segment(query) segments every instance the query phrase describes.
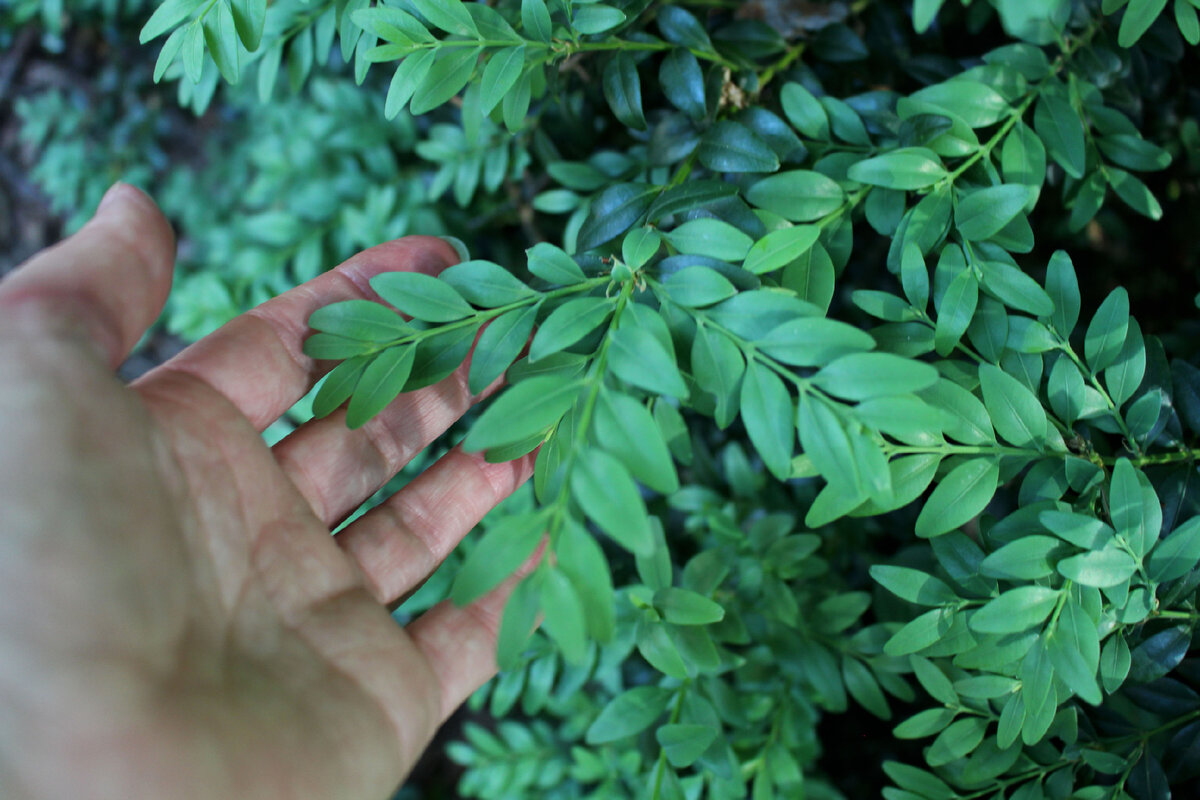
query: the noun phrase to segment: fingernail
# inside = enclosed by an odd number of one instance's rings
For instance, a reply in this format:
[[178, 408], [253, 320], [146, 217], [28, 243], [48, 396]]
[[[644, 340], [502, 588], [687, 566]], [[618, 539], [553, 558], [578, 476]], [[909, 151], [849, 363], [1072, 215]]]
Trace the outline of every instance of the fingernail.
[[127, 192], [129, 185], [121, 181], [117, 181], [108, 189], [102, 198], [97, 208], [96, 214], [98, 215], [105, 211], [108, 207], [118, 205], [124, 201], [127, 196]]

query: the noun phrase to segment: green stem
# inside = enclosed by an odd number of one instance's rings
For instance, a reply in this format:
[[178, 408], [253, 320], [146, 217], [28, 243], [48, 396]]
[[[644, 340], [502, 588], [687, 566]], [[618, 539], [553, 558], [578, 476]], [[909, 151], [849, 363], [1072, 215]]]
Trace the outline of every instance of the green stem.
[[759, 77], [758, 91], [761, 92], [773, 79], [779, 73], [787, 69], [804, 51], [807, 42], [801, 40], [792, 45], [782, 57], [774, 63], [767, 67]]

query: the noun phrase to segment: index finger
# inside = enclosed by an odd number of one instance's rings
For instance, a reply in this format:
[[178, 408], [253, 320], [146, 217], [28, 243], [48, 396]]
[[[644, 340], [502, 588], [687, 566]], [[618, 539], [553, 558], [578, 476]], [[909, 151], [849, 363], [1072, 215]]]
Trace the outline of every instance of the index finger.
[[328, 362], [318, 362], [303, 353], [302, 345], [309, 332], [308, 317], [316, 309], [334, 302], [355, 299], [378, 300], [368, 281], [376, 275], [387, 271], [412, 271], [435, 275], [458, 258], [453, 248], [440, 238], [412, 236], [375, 246], [356, 255], [339, 266], [243, 314], [144, 376], [136, 385], [149, 390], [182, 376], [198, 379], [224, 396], [259, 430], [263, 430], [306, 394], [330, 366]]

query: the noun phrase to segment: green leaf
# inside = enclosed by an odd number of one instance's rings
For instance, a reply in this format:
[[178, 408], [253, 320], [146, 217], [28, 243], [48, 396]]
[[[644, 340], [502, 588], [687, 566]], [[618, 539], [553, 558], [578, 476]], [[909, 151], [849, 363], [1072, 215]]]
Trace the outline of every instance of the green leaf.
[[167, 0], [157, 6], [153, 14], [149, 17], [139, 33], [139, 43], [144, 44], [174, 28], [203, 5], [205, 0]]
[[1044, 410], [1038, 398], [1022, 383], [993, 365], [985, 363], [979, 366], [979, 374], [984, 403], [998, 434], [1017, 447], [1038, 447], [1045, 439], [1048, 425]]
[[863, 160], [852, 165], [847, 173], [849, 178], [858, 182], [906, 191], [923, 189], [934, 185], [948, 175], [937, 154], [925, 148], [900, 148], [887, 154]]
[[572, 285], [585, 281], [586, 277], [574, 260], [561, 249], [547, 242], [542, 242], [526, 251], [529, 269], [532, 274], [554, 285]]
[[1121, 48], [1131, 48], [1142, 36], [1159, 16], [1166, 6], [1167, 0], [1130, 0], [1126, 12], [1122, 18], [1118, 34], [1118, 43]]
[[352, 339], [373, 342], [386, 342], [412, 334], [414, 330], [400, 315], [378, 303], [359, 299], [330, 304], [314, 311], [309, 318], [309, 326], [316, 330]]
[[613, 113], [622, 124], [637, 130], [646, 130], [646, 123], [642, 106], [641, 85], [636, 63], [629, 51], [620, 51], [605, 65], [602, 75], [602, 84], [605, 97]]
[[254, 52], [258, 49], [262, 37], [267, 7], [267, 0], [244, 0], [232, 3], [232, 12], [238, 35], [247, 51]]
[[719, 604], [707, 597], [694, 591], [672, 587], [657, 589], [652, 603], [667, 622], [678, 625], [706, 625], [721, 621], [725, 616], [725, 609]]
[[806, 137], [828, 142], [831, 135], [827, 112], [818, 99], [804, 87], [797, 83], [788, 83], [782, 88], [780, 98], [784, 112], [791, 124]]
[[370, 356], [359, 356], [347, 360], [330, 371], [322, 383], [313, 402], [312, 411], [314, 418], [321, 418], [327, 416], [349, 399], [357, 385], [359, 379], [370, 360]]
[[959, 342], [973, 319], [978, 303], [979, 287], [974, 274], [968, 269], [960, 272], [953, 278], [942, 297], [938, 310], [935, 331], [935, 348], [939, 355], [948, 356]]
[[479, 34], [475, 21], [464, 4], [461, 0], [409, 0], [414, 8], [432, 24], [447, 33], [464, 36], [468, 38], [477, 38]]
[[1111, 527], [1100, 520], [1088, 515], [1054, 510], [1043, 510], [1038, 513], [1038, 521], [1057, 536], [1083, 549], [1095, 550], [1105, 546], [1112, 540], [1114, 533]]
[[381, 411], [401, 393], [411, 373], [416, 351], [414, 347], [402, 346], [386, 349], [372, 360], [359, 379], [349, 403], [346, 419], [347, 426], [353, 430], [360, 427]]
[[1083, 700], [1094, 705], [1099, 705], [1103, 699], [1096, 677], [1098, 671], [1100, 650], [1096, 625], [1076, 602], [1069, 600], [1064, 606], [1056, 624], [1044, 637], [1047, 653], [1054, 668], [1055, 675]]
[[1170, 165], [1171, 157], [1168, 151], [1136, 135], [1126, 134], [1114, 134], [1098, 139], [1097, 144], [1102, 153], [1112, 162], [1127, 169], [1142, 171], [1155, 171], [1164, 169]]
[[939, 608], [923, 613], [905, 625], [888, 640], [884, 648], [885, 655], [897, 657], [919, 652], [937, 643], [949, 632], [954, 614], [946, 609]]
[[959, 464], [944, 477], [927, 500], [916, 521], [915, 529], [918, 536], [928, 538], [946, 533], [965, 524], [982, 512], [994, 495], [999, 481], [999, 466], [993, 459], [977, 458]]
[[510, 669], [516, 665], [535, 626], [540, 608], [541, 583], [541, 572], [536, 572], [518, 583], [505, 606], [501, 621], [497, 651], [497, 661], [501, 669]]
[[920, 249], [914, 242], [909, 242], [903, 248], [901, 264], [901, 280], [906, 299], [916, 308], [923, 310], [927, 307], [929, 296], [929, 271]]
[[673, 462], [662, 434], [646, 406], [628, 395], [607, 392], [602, 395], [595, 412], [595, 432], [598, 442], [620, 460], [635, 478], [656, 491], [669, 495], [678, 490], [679, 484]]
[[1079, 285], [1070, 257], [1066, 252], [1059, 250], [1052, 255], [1047, 268], [1046, 287], [1055, 309], [1049, 320], [1054, 328], [1061, 336], [1066, 337], [1072, 332], [1078, 320], [1081, 304]]
[[1139, 213], [1155, 221], [1161, 219], [1163, 212], [1161, 206], [1144, 182], [1122, 169], [1110, 168], [1107, 172], [1109, 183], [1122, 201]]
[[413, 272], [388, 272], [377, 275], [369, 281], [371, 286], [386, 302], [413, 318], [431, 322], [452, 322], [463, 318], [475, 312], [471, 307], [453, 287], [429, 275]]
[[740, 261], [745, 258], [754, 242], [750, 237], [727, 222], [712, 218], [698, 218], [686, 222], [664, 235], [668, 241], [681, 252], [691, 254], [700, 254], [727, 261]]
[[324, 333], [318, 333], [307, 337], [302, 348], [303, 353], [311, 358], [319, 360], [344, 359], [364, 354], [376, 349], [376, 345], [371, 342]]
[[669, 102], [693, 120], [703, 120], [707, 114], [704, 76], [696, 57], [686, 49], [678, 48], [670, 50], [660, 65], [659, 78], [664, 94]]
[[860, 660], [847, 656], [842, 657], [842, 674], [848, 692], [861, 706], [880, 719], [887, 720], [891, 718], [891, 711], [877, 680], [866, 665]]
[[1137, 562], [1128, 554], [1114, 545], [1110, 545], [1101, 549], [1072, 556], [1059, 562], [1057, 568], [1061, 575], [1081, 585], [1102, 588], [1111, 588], [1127, 582], [1137, 570]]
[[521, 441], [549, 428], [557, 422], [576, 400], [579, 382], [555, 375], [530, 378], [517, 383], [499, 395], [475, 422], [463, 442], [463, 448], [468, 451], [480, 451]]
[[905, 600], [919, 605], [934, 606], [957, 602], [958, 598], [955, 592], [941, 580], [924, 572], [906, 567], [876, 564], [870, 567], [870, 574], [873, 579], [889, 591]]
[[597, 526], [628, 550], [636, 554], [650, 554], [655, 544], [645, 505], [633, 480], [625, 468], [615, 457], [601, 450], [589, 449], [580, 453], [571, 476], [571, 491], [581, 508]]
[[853, 353], [838, 358], [821, 369], [813, 378], [814, 382], [828, 393], [850, 400], [864, 400], [874, 397], [895, 395], [918, 391], [933, 385], [939, 378], [936, 368], [929, 364], [886, 353]]
[[655, 20], [664, 39], [685, 48], [709, 51], [713, 49], [712, 43], [703, 25], [693, 14], [679, 6], [673, 5], [665, 5], [658, 9]]
[[963, 238], [971, 241], [986, 240], [999, 232], [1015, 218], [1037, 194], [1037, 189], [1023, 184], [1006, 184], [972, 191], [959, 199], [955, 208], [955, 224]]
[[764, 353], [784, 363], [796, 366], [822, 366], [849, 354], [871, 349], [876, 345], [869, 333], [847, 323], [822, 317], [803, 317], [785, 322], [772, 330], [755, 343]]
[[745, 359], [739, 347], [725, 335], [707, 326], [697, 328], [691, 352], [691, 365], [694, 377], [700, 388], [712, 394], [716, 399], [715, 419], [719, 427], [727, 427], [732, 421], [738, 409], [740, 382], [745, 369]]
[[1040, 139], [1032, 129], [1023, 122], [1018, 122], [1005, 139], [1001, 153], [1001, 167], [1006, 182], [1026, 185], [1039, 188], [1043, 185], [1046, 175], [1046, 150]]
[[773, 172], [779, 168], [779, 159], [767, 144], [747, 127], [739, 123], [727, 120], [715, 122], [702, 139], [696, 154], [702, 164], [715, 172]]
[[709, 725], [695, 724], [666, 724], [656, 730], [656, 738], [670, 764], [677, 769], [682, 769], [690, 766], [702, 756], [718, 735], [718, 729]]
[[682, 398], [687, 398], [688, 392], [672, 355], [666, 351], [658, 339], [646, 328], [626, 323], [611, 334], [611, 345], [609, 351], [609, 366], [621, 380], [653, 393]]
[[663, 285], [668, 295], [675, 303], [694, 308], [701, 308], [728, 298], [736, 294], [737, 290], [724, 276], [712, 269], [701, 266], [693, 266], [674, 272], [666, 278]]
[[624, 12], [612, 6], [597, 3], [589, 5], [581, 5], [574, 8], [573, 26], [576, 31], [585, 35], [592, 35], [601, 33], [612, 29], [623, 23], [626, 19]]
[[644, 686], [631, 689], [619, 695], [607, 704], [586, 732], [586, 740], [589, 745], [598, 745], [619, 740], [638, 733], [647, 728], [661, 716], [673, 694], [670, 690], [657, 687]]
[[1034, 580], [1052, 575], [1055, 571], [1055, 561], [1070, 551], [1065, 543], [1057, 538], [1032, 533], [1009, 543], [988, 555], [981, 564], [982, 573], [990, 577], [1012, 580]]
[[468, 386], [470, 393], [480, 394], [507, 370], [520, 353], [529, 339], [537, 314], [537, 306], [532, 306], [513, 310], [496, 318], [483, 330], [471, 358]]
[[450, 595], [455, 604], [464, 606], [481, 597], [513, 574], [531, 556], [541, 540], [545, 530], [546, 513], [539, 511], [505, 516], [487, 529], [479, 542], [470, 552], [456, 574]]
[[1174, 580], [1190, 573], [1200, 562], [1200, 517], [1192, 517], [1178, 527], [1169, 535], [1157, 543], [1151, 551], [1147, 563], [1147, 572], [1151, 580], [1160, 583]]
[[229, 2], [217, 2], [214, 9], [203, 17], [204, 37], [210, 54], [225, 80], [231, 84], [237, 84], [240, 78], [240, 50], [236, 25]]
[[912, 94], [910, 98], [923, 104], [929, 104], [946, 110], [973, 128], [985, 127], [999, 121], [1011, 112], [1008, 103], [1001, 94], [983, 83], [963, 78], [951, 80], [929, 86]]
[[568, 518], [562, 528], [555, 548], [556, 566], [569, 576], [577, 589], [584, 608], [587, 627], [592, 637], [597, 641], [604, 642], [611, 640], [615, 630], [615, 600], [612, 578], [608, 562], [595, 538], [575, 518]]
[[919, 712], [898, 725], [893, 730], [893, 736], [899, 739], [911, 739], [922, 738], [936, 734], [945, 728], [956, 716], [954, 709], [944, 708], [930, 708]]
[[550, 43], [552, 38], [552, 25], [551, 16], [545, 0], [522, 0], [521, 11], [522, 26], [527, 34], [534, 39], [546, 43]]
[[484, 308], [492, 308], [517, 302], [536, 294], [505, 269], [492, 262], [480, 260], [470, 260], [448, 267], [439, 275], [439, 279], [452, 287], [464, 298], [473, 305]]
[[[920, 797], [932, 800], [953, 800], [957, 795], [944, 781], [932, 774], [911, 766], [892, 761], [887, 761], [883, 763], [884, 772], [899, 786], [916, 793]], [[908, 797], [888, 798], [888, 800], [914, 800]]]
[[982, 742], [988, 723], [988, 719], [972, 716], [959, 719], [949, 725], [933, 742], [924, 755], [929, 766], [943, 766], [964, 757], [974, 751]]
[[792, 399], [781, 378], [754, 360], [748, 364], [743, 381], [740, 399], [741, 415], [750, 439], [770, 472], [779, 480], [787, 480], [790, 475], [794, 436]]
[[548, 569], [543, 579], [541, 603], [544, 617], [542, 627], [558, 645], [569, 663], [578, 664], [583, 662], [587, 653], [586, 624], [583, 604], [570, 578], [560, 570]]
[[428, 50], [405, 58], [397, 67], [390, 84], [385, 104], [385, 118], [392, 119], [396, 117], [418, 87], [423, 84], [433, 63], [436, 54], [435, 50]]
[[1128, 334], [1129, 324], [1129, 302], [1128, 295], [1124, 288], [1118, 287], [1109, 294], [1098, 309], [1088, 327], [1084, 343], [1085, 357], [1093, 372], [1097, 372], [1113, 364], [1120, 354]]
[[737, 185], [719, 180], [690, 180], [678, 186], [667, 188], [654, 200], [647, 213], [648, 220], [653, 223], [664, 217], [683, 213], [712, 205], [722, 199], [737, 194]]
[[420, 85], [414, 93], [410, 105], [410, 112], [414, 115], [424, 114], [444, 104], [461, 91], [472, 78], [480, 52], [478, 48], [447, 48], [440, 51]]
[[981, 264], [983, 286], [996, 297], [1013, 308], [1038, 316], [1050, 316], [1054, 311], [1054, 305], [1049, 295], [1029, 276], [1017, 267], [998, 261], [986, 261]]
[[[181, 51], [189, 28], [181, 26], [175, 29], [163, 44], [155, 64], [153, 79], [155, 83], [160, 82], [166, 72], [173, 63]], [[260, 66], [260, 77], [265, 67]], [[260, 98], [264, 97], [261, 92]], [[278, 63], [276, 59], [276, 68]]]
[[1051, 157], [1073, 178], [1082, 178], [1086, 168], [1085, 135], [1083, 125], [1078, 115], [1069, 102], [1059, 91], [1049, 90], [1043, 92], [1035, 110], [1034, 127]]
[[1048, 617], [1058, 603], [1060, 591], [1046, 587], [1031, 585], [1011, 589], [991, 600], [975, 612], [969, 621], [970, 628], [980, 633], [1001, 634], [1018, 633], [1039, 625]]
[[914, 28], [917, 33], [922, 33], [926, 32], [936, 17], [938, 12], [943, 4], [944, 0], [915, 0], [913, 10], [913, 18]]
[[[525, 66], [525, 46], [516, 46], [495, 51], [490, 57], [483, 71], [480, 88], [481, 110], [484, 115], [489, 114], [515, 85], [520, 78]], [[545, 8], [543, 0], [526, 0], [540, 5]]]
[[660, 188], [651, 184], [621, 183], [608, 186], [593, 199], [587, 218], [581, 227], [577, 239], [577, 248], [581, 251], [589, 250], [604, 244], [629, 230], [646, 213]]
[[768, 234], [753, 245], [745, 256], [744, 267], [747, 271], [757, 274], [762, 274], [774, 271], [799, 259], [815, 245], [822, 229], [814, 225], [801, 225], [776, 230]]
[[823, 174], [807, 170], [791, 170], [771, 175], [756, 182], [746, 192], [746, 200], [757, 207], [779, 215], [791, 221], [804, 222], [820, 219], [841, 208], [845, 200], [845, 193], [839, 184]]
[[639, 269], [647, 264], [660, 249], [662, 237], [657, 230], [648, 227], [631, 230], [625, 237], [622, 243], [622, 257], [627, 265], [632, 269]]
[[613, 300], [601, 297], [582, 297], [569, 300], [558, 307], [541, 323], [530, 345], [529, 358], [533, 362], [572, 346], [604, 324], [613, 311]]
[[802, 447], [822, 476], [841, 491], [855, 498], [865, 496], [865, 488], [845, 421], [827, 401], [809, 392], [801, 393], [797, 410], [796, 425]]

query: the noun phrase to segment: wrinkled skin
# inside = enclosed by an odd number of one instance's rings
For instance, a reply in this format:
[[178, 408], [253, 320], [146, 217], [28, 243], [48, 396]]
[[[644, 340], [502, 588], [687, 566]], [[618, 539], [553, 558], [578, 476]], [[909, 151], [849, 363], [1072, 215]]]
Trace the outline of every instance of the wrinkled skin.
[[270, 449], [258, 434], [310, 388], [330, 364], [315, 363], [300, 352], [309, 312], [332, 301], [373, 296], [367, 280], [383, 270], [414, 270], [435, 274], [455, 257], [438, 239], [411, 237], [365, 251], [334, 270], [249, 312], [127, 387], [112, 372], [159, 313], [170, 287], [174, 245], [171, 229], [149, 197], [118, 184], [82, 232], [29, 261], [0, 285], [0, 798], [385, 798], [402, 780], [440, 723], [493, 672], [499, 612], [514, 579], [465, 609], [441, 604], [404, 629], [393, 621], [385, 607], [419, 585], [481, 516], [529, 476], [529, 460], [496, 465], [454, 449], [409, 486], [334, 538], [328, 531], [471, 405], [464, 372], [397, 401], [360, 431], [346, 429], [343, 412], [306, 425]]

